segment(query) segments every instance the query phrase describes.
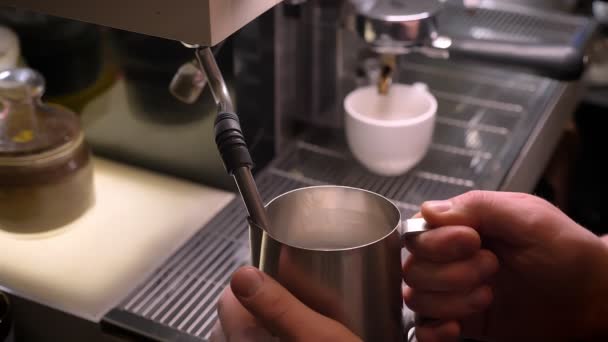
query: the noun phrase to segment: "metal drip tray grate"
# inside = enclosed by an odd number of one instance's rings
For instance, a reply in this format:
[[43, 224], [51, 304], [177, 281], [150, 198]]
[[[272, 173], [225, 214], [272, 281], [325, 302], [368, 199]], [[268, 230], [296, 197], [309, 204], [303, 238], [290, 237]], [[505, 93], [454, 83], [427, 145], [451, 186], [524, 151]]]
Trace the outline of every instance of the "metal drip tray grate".
[[443, 194], [438, 199], [451, 197], [464, 192], [473, 188], [474, 183], [469, 180], [426, 171], [415, 171], [399, 177], [386, 177], [378, 176], [368, 172], [348, 157], [334, 153], [330, 150], [325, 150], [318, 146], [306, 143], [300, 143], [294, 152], [275, 167], [267, 171], [279, 177], [296, 179], [307, 185], [326, 184], [332, 184], [362, 188], [379, 193], [393, 200], [405, 216], [411, 216], [418, 210], [418, 206], [423, 200], [428, 199], [429, 194]]
[[[152, 277], [121, 305], [121, 310], [177, 330], [193, 337], [207, 338], [216, 320], [215, 303], [228, 282], [231, 274], [239, 267], [248, 263], [249, 254], [246, 215], [244, 207], [239, 200], [234, 200], [227, 206], [187, 243]], [[281, 193], [306, 185], [293, 179], [277, 177], [267, 173], [257, 179], [263, 199], [267, 201]]]

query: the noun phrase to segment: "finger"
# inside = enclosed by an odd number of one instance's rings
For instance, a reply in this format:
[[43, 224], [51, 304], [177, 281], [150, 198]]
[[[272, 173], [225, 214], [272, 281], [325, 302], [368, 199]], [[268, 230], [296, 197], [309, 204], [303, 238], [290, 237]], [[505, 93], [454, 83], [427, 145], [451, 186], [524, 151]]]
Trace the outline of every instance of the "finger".
[[225, 340], [227, 342], [234, 342], [238, 341], [251, 342], [264, 342], [273, 341], [273, 337], [270, 334], [240, 303], [234, 295], [231, 289], [228, 286], [224, 291], [218, 302], [218, 315], [222, 330], [224, 336], [219, 336], [221, 332], [216, 332], [217, 336], [215, 337], [217, 341]]
[[474, 229], [463, 226], [445, 226], [405, 238], [405, 247], [417, 258], [438, 262], [448, 262], [465, 259], [470, 257], [480, 250], [481, 243], [481, 239], [478, 233]]
[[[472, 191], [445, 201], [434, 201], [422, 203], [421, 210], [423, 216], [432, 226], [461, 225], [468, 226], [477, 230], [482, 237], [496, 238], [503, 242], [521, 245], [528, 245], [539, 240], [537, 236], [544, 234], [555, 235], [557, 227], [563, 225], [563, 220], [568, 218], [554, 206], [548, 202], [535, 196], [521, 193], [482, 191]], [[536, 229], [541, 224], [549, 228], [545, 229]]]
[[437, 263], [424, 260], [420, 260], [415, 256], [410, 255], [404, 265], [404, 280], [407, 285], [413, 289], [430, 292], [442, 291], [459, 292], [467, 292], [482, 285], [486, 280], [497, 272], [499, 267], [498, 260], [494, 253], [487, 250], [481, 250], [470, 259], [449, 263]]
[[408, 287], [404, 288], [403, 297], [406, 305], [413, 311], [422, 316], [444, 320], [455, 319], [459, 319], [484, 310], [490, 305], [493, 299], [493, 295], [489, 286], [482, 286], [472, 291], [463, 293], [432, 292], [418, 291]]
[[450, 321], [446, 322], [442, 322], [438, 325], [430, 325], [428, 326], [424, 325], [416, 327], [416, 337], [419, 342], [455, 342], [459, 341], [461, 330], [459, 323], [455, 321]]
[[235, 273], [231, 281], [231, 288], [240, 303], [264, 325], [283, 340], [292, 341], [332, 341], [336, 340], [345, 341], [361, 341], [353, 333], [337, 322], [321, 315], [306, 306], [292, 295], [278, 283], [270, 277], [253, 267], [243, 267]]

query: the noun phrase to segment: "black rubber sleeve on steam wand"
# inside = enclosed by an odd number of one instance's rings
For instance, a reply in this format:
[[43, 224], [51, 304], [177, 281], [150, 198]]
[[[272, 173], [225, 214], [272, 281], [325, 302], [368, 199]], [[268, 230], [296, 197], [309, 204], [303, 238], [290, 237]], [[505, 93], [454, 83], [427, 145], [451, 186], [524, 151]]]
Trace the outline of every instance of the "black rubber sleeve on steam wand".
[[253, 163], [242, 132], [239, 119], [237, 115], [233, 113], [220, 113], [216, 118], [214, 127], [215, 135], [215, 140], [225, 167], [228, 173], [232, 175], [237, 168], [244, 167], [253, 168]]

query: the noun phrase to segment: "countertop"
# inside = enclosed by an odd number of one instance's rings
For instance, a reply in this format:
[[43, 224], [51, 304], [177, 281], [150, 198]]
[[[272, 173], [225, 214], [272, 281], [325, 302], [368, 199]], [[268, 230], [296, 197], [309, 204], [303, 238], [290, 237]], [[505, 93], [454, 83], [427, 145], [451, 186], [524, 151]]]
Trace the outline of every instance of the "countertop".
[[97, 322], [131, 292], [133, 288], [142, 282], [176, 250], [199, 230], [220, 210], [234, 198], [234, 194], [95, 157], [94, 162], [95, 191], [96, 201], [93, 207], [81, 217], [67, 226], [49, 233], [34, 235], [15, 234], [0, 230], [0, 289], [91, 321]]

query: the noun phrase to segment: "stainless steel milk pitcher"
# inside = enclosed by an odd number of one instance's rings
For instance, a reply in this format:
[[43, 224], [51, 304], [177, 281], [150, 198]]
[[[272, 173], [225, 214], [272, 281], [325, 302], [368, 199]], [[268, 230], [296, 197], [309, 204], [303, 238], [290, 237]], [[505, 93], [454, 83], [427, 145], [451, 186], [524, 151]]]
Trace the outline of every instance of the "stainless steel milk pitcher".
[[402, 237], [428, 230], [424, 219], [413, 219], [402, 222], [399, 209], [388, 199], [375, 193], [360, 189], [338, 186], [314, 186], [291, 191], [278, 196], [266, 205], [269, 227], [263, 229], [250, 221], [252, 263], [278, 281], [303, 302], [316, 311], [342, 323], [365, 341], [404, 341], [405, 325], [402, 313], [404, 306], [402, 295]]

